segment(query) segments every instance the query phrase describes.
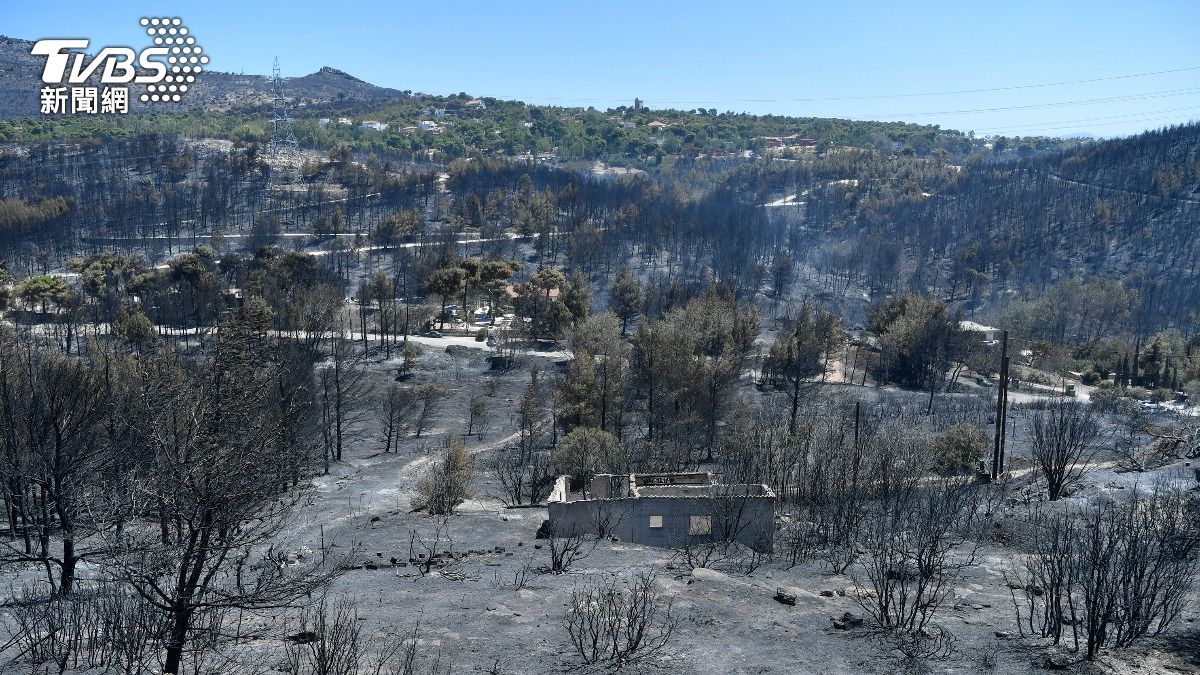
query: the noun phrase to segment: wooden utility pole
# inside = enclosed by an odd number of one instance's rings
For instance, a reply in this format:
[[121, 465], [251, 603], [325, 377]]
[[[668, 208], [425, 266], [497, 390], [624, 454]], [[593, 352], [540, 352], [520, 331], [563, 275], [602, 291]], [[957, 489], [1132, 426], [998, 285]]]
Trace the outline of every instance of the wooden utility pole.
[[1002, 356], [998, 386], [995, 421], [996, 426], [994, 438], [993, 459], [991, 471], [991, 479], [996, 481], [1003, 472], [1005, 424], [1007, 412], [1007, 399], [1009, 358], [1008, 353], [1008, 330], [1003, 330]]
[[855, 419], [854, 442], [856, 451], [859, 447], [860, 419], [861, 403], [860, 401], [856, 401], [855, 410]]
[[[1010, 376], [1010, 358], [1007, 354], [1003, 354], [1002, 369], [1000, 391], [1000, 396], [1002, 403], [1002, 414], [1000, 418], [999, 459], [999, 463], [998, 476], [1004, 473], [1006, 456], [1005, 458], [1007, 427], [1007, 398]], [[1007, 352], [1006, 345], [1003, 352]], [[1004, 344], [1007, 345], [1007, 339]]]

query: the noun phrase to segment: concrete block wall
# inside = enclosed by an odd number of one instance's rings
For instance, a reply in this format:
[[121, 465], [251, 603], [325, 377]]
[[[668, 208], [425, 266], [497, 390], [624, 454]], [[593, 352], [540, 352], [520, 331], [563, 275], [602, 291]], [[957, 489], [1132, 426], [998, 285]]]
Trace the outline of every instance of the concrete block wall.
[[[637, 498], [595, 499], [567, 502], [549, 502], [548, 507], [549, 517], [557, 532], [566, 535], [572, 534], [597, 533], [597, 522], [607, 522], [609, 531], [623, 541], [665, 548], [677, 548], [685, 545], [721, 539], [723, 530], [734, 533], [733, 539], [755, 550], [769, 551], [772, 547], [775, 503], [773, 495], [728, 498], [669, 496], [649, 496]], [[710, 516], [711, 532], [707, 535], [690, 535], [690, 516]], [[661, 516], [662, 527], [651, 527], [651, 516]]]

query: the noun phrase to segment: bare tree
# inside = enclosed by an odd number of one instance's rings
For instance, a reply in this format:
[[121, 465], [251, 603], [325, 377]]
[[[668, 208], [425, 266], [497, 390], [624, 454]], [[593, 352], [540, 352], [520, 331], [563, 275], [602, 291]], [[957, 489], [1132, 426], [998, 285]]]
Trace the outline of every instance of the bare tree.
[[1020, 568], [1008, 573], [1020, 629], [1061, 642], [1069, 625], [1074, 649], [1084, 648], [1088, 659], [1094, 658], [1102, 647], [1124, 648], [1145, 637], [1159, 635], [1179, 618], [1188, 593], [1200, 570], [1200, 529], [1195, 498], [1174, 485], [1159, 481], [1149, 494], [1136, 492], [1123, 502], [1097, 503], [1086, 508], [1053, 515], [1039, 514], [1034, 523], [1038, 531], [1032, 541], [1032, 552]]
[[974, 564], [978, 543], [959, 550], [967, 541], [966, 534], [978, 506], [978, 493], [970, 481], [948, 480], [928, 487], [914, 483], [885, 496], [866, 523], [861, 543], [867, 552], [861, 563], [861, 577], [856, 574], [856, 584], [871, 591], [858, 594], [859, 602], [881, 628], [887, 641], [909, 657], [923, 657], [948, 654], [954, 641], [951, 634], [932, 620], [949, 595], [954, 582], [966, 568]]
[[402, 387], [396, 384], [392, 384], [388, 388], [381, 408], [378, 413], [385, 453], [398, 452], [401, 435], [406, 432], [416, 412], [417, 398], [412, 389]]
[[468, 409], [468, 422], [466, 435], [469, 436], [476, 434], [482, 437], [489, 418], [486, 397], [482, 395], [475, 395], [470, 398]]
[[5, 643], [6, 668], [23, 662], [31, 672], [52, 664], [60, 671], [98, 669], [132, 675], [156, 669], [156, 643], [162, 632], [161, 620], [143, 598], [111, 584], [81, 581], [76, 592], [69, 595], [46, 596], [40, 588], [23, 587], [9, 606], [12, 619], [12, 638]]
[[365, 352], [357, 350], [353, 340], [343, 337], [344, 326], [340, 323], [328, 340], [329, 358], [319, 371], [320, 399], [323, 438], [325, 450], [325, 469], [327, 473], [330, 461], [341, 461], [345, 446], [354, 438], [356, 424], [365, 417], [365, 411], [360, 408], [359, 403], [369, 392], [365, 366]]
[[572, 645], [585, 664], [606, 663], [616, 668], [660, 654], [666, 649], [678, 627], [678, 621], [671, 613], [672, 600], [662, 596], [655, 586], [654, 573], [637, 573], [627, 588], [622, 588], [620, 580], [615, 578], [592, 583], [574, 590], [564, 624]]
[[561, 574], [567, 572], [574, 563], [585, 558], [595, 550], [599, 540], [594, 533], [581, 528], [567, 529], [560, 529], [551, 521], [547, 521], [549, 524], [546, 541], [551, 563], [548, 571], [554, 574]]
[[147, 393], [156, 403], [154, 415], [143, 421], [155, 461], [134, 470], [126, 493], [111, 496], [107, 505], [125, 525], [110, 534], [111, 572], [145, 599], [165, 624], [165, 673], [178, 674], [188, 644], [220, 633], [223, 611], [281, 608], [326, 584], [338, 574], [337, 562], [320, 555], [288, 554], [292, 545], [282, 535], [303, 495], [300, 491], [278, 491], [277, 444], [281, 425], [295, 423], [295, 411], [283, 417], [271, 412], [273, 368], [278, 367], [262, 334], [236, 323], [220, 331], [204, 366], [192, 377], [167, 353], [155, 368], [158, 380]]
[[419, 649], [419, 623], [414, 623], [411, 629], [401, 633], [398, 639], [390, 636], [381, 640], [364, 635], [358, 607], [350, 598], [343, 596], [330, 603], [327, 593], [322, 592], [315, 603], [303, 609], [295, 633], [290, 636], [286, 651], [287, 671], [296, 675], [416, 675], [420, 673], [440, 675], [449, 673], [449, 663], [443, 663], [440, 653], [431, 659], [423, 658]]
[[413, 424], [413, 428], [416, 438], [420, 438], [422, 434], [429, 429], [435, 414], [446, 394], [445, 390], [439, 385], [430, 383], [420, 387], [415, 391], [420, 405], [420, 409]]
[[[21, 544], [10, 541], [0, 544], [0, 560], [36, 562], [44, 567], [50, 587], [65, 595], [72, 591], [77, 566], [86, 554], [76, 546], [93, 527], [87, 515], [88, 495], [97, 477], [105, 475], [111, 453], [101, 434], [103, 420], [108, 412], [108, 397], [98, 374], [81, 360], [58, 352], [38, 352], [30, 346], [21, 348], [15, 341], [0, 338], [0, 401], [6, 429], [0, 436], [0, 450], [12, 526], [19, 520], [24, 534]], [[30, 539], [30, 531], [36, 535], [36, 541]], [[61, 547], [61, 557], [53, 549]]]
[[494, 459], [493, 468], [504, 490], [504, 498], [509, 504], [538, 503], [549, 493], [553, 476], [550, 466], [546, 435], [551, 429], [552, 421], [543, 408], [544, 403], [539, 374], [536, 369], [531, 371], [530, 381], [523, 395], [515, 417], [518, 433], [516, 445], [498, 451]]
[[445, 562], [441, 557], [443, 552], [453, 554], [454, 548], [454, 542], [450, 527], [450, 522], [447, 514], [443, 514], [437, 521], [432, 534], [423, 535], [415, 529], [410, 531], [409, 551], [410, 561], [422, 576], [428, 575], [435, 567]]
[[345, 595], [330, 604], [327, 592], [321, 592], [315, 605], [303, 609], [299, 620], [296, 633], [292, 636], [286, 650], [289, 672], [298, 674], [325, 675], [357, 675], [360, 671], [364, 648], [357, 609]]
[[1096, 441], [1100, 435], [1100, 427], [1094, 412], [1085, 404], [1074, 402], [1054, 402], [1032, 416], [1032, 452], [1034, 461], [1047, 482], [1049, 499], [1053, 501], [1058, 500], [1067, 488], [1081, 478], [1098, 449]]

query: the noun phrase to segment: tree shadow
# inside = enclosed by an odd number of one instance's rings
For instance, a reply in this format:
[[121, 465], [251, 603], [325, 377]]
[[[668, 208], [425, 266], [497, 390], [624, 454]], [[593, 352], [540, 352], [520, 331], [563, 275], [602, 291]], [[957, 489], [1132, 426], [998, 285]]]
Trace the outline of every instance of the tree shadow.
[[1200, 669], [1200, 625], [1188, 624], [1183, 630], [1165, 639], [1165, 650], [1182, 659], [1187, 663]]

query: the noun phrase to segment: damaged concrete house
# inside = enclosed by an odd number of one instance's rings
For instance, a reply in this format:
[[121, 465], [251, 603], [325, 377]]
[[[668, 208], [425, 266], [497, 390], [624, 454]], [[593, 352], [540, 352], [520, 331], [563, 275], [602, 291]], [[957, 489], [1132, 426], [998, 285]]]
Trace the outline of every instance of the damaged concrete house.
[[560, 476], [548, 501], [550, 525], [561, 535], [598, 534], [649, 546], [676, 548], [713, 541], [735, 541], [758, 551], [770, 551], [772, 546], [775, 495], [768, 486], [761, 484], [719, 484], [708, 471], [687, 473], [595, 475], [582, 495], [571, 492], [571, 476]]

